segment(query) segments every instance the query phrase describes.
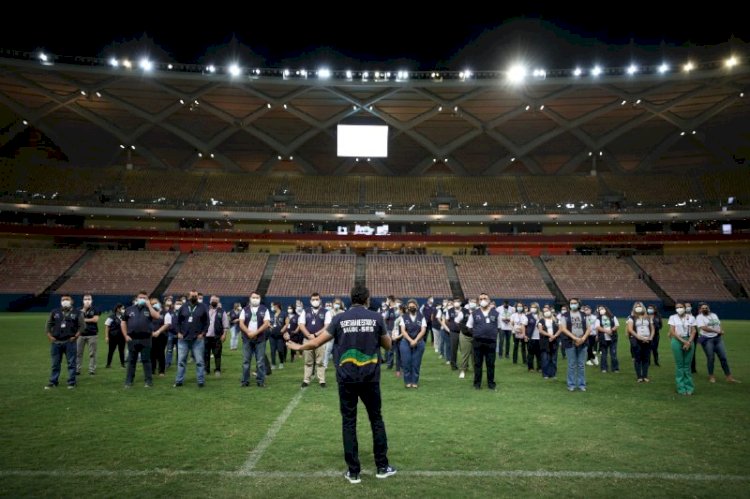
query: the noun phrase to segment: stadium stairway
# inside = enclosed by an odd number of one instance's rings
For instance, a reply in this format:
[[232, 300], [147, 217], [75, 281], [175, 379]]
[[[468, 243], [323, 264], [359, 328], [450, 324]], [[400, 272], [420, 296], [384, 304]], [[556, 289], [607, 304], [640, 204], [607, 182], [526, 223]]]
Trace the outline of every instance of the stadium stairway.
[[366, 257], [363, 255], [359, 255], [356, 257], [355, 278], [355, 285], [366, 286]]
[[444, 260], [451, 289], [452, 294], [453, 294], [452, 298], [460, 297], [462, 301], [466, 299], [455, 267], [455, 263], [452, 257], [444, 257]]
[[47, 306], [51, 295], [58, 289], [82, 266], [95, 254], [95, 250], [86, 250], [79, 259], [74, 262], [68, 269], [59, 276], [39, 295], [27, 295], [18, 300], [16, 300], [9, 305], [8, 310], [15, 312], [25, 311], [32, 307], [39, 306]]
[[533, 263], [538, 270], [544, 282], [556, 300], [556, 305], [560, 306], [568, 303], [566, 298], [552, 276], [540, 256], [536, 258], [532, 258]]
[[639, 276], [644, 276], [643, 281], [659, 298], [661, 300], [665, 307], [674, 307], [675, 302], [651, 277], [631, 256], [623, 256], [622, 258], [627, 264], [631, 266]]
[[736, 298], [741, 299], [748, 298], [747, 292], [750, 290], [744, 290], [742, 286], [732, 275], [726, 267], [720, 257], [716, 256], [709, 257], [709, 259], [716, 274], [721, 278], [724, 285], [732, 294]]
[[258, 285], [257, 293], [259, 293], [261, 297], [265, 297], [269, 288], [279, 256], [277, 255], [269, 255], [263, 274]]
[[522, 183], [521, 176], [517, 175], [515, 177], [516, 184], [522, 199], [524, 203], [529, 203], [529, 197], [523, 182]]
[[190, 254], [186, 253], [181, 253], [175, 261], [164, 277], [159, 283], [151, 295], [158, 297], [161, 297], [176, 276], [183, 265], [187, 260]]

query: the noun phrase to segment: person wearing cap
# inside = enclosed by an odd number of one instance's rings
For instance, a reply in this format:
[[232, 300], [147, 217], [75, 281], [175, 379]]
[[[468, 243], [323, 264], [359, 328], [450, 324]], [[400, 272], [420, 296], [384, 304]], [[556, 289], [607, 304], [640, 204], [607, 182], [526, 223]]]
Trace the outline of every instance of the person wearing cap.
[[77, 351], [76, 342], [82, 334], [85, 327], [83, 315], [79, 310], [73, 308], [73, 301], [71, 295], [63, 295], [61, 298], [60, 307], [52, 310], [46, 325], [46, 335], [50, 343], [51, 369], [51, 375], [45, 389], [51, 389], [58, 386], [61, 366], [62, 354], [66, 356], [68, 367], [68, 375], [67, 384], [69, 389], [76, 388], [76, 363]]

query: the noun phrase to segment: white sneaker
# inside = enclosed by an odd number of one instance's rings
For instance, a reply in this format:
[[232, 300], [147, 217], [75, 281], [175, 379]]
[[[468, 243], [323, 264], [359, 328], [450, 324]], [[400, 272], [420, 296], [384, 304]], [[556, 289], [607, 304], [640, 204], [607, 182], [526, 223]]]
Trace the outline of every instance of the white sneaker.
[[599, 361], [598, 357], [595, 357], [593, 361], [593, 362], [595, 366], [599, 366]]
[[586, 362], [587, 367], [588, 366], [592, 366], [594, 365], [592, 361], [590, 360]]
[[446, 361], [446, 365], [450, 365], [450, 361]]
[[284, 369], [284, 364], [282, 363], [280, 363], [278, 368], [280, 369]]
[[460, 371], [459, 378], [460, 379], [464, 379], [465, 377], [465, 371]]

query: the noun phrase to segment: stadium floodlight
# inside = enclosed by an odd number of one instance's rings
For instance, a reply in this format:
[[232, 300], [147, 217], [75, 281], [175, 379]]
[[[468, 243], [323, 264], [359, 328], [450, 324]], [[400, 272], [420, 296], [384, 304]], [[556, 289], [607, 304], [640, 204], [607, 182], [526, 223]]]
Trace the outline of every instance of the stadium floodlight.
[[28, 126], [29, 122], [28, 121], [24, 119], [23, 121], [22, 119], [22, 122], [24, 126]]
[[38, 56], [41, 62], [48, 62], [49, 58], [44, 52], [40, 52]]
[[546, 78], [546, 70], [542, 69], [535, 69], [533, 72], [533, 76], [536, 78]]
[[506, 77], [509, 82], [513, 84], [520, 84], [524, 79], [526, 77], [527, 71], [526, 67], [520, 64], [514, 64], [508, 69], [506, 73]]
[[574, 71], [573, 70], [573, 75], [577, 77], [581, 76], [583, 72], [579, 67], [576, 67]]
[[125, 68], [130, 69], [132, 68], [132, 63], [128, 59], [124, 59], [122, 63]]
[[331, 70], [327, 68], [322, 68], [318, 70], [318, 77], [321, 79], [327, 79], [331, 77]]
[[307, 78], [308, 74], [307, 70], [303, 69], [299, 72], [302, 78]]
[[232, 63], [229, 67], [229, 72], [231, 76], [236, 77], [240, 75], [241, 74], [241, 70], [238, 64], [234, 63]]
[[596, 77], [602, 74], [602, 68], [598, 65], [594, 67], [591, 72], [592, 76]]
[[530, 105], [526, 105], [525, 108], [526, 111], [529, 111], [531, 107]]
[[215, 73], [216, 69], [217, 68], [213, 65], [210, 65], [206, 68], [209, 73]]
[[350, 70], [346, 70], [345, 75], [347, 79], [352, 79], [353, 75], [352, 71]]
[[153, 62], [149, 60], [149, 59], [145, 57], [141, 59], [139, 63], [139, 67], [145, 71], [151, 71], [153, 68]]
[[696, 68], [692, 62], [687, 62], [683, 67], [683, 69], [685, 72], [689, 72]]
[[627, 74], [632, 76], [633, 75], [638, 72], [639, 69], [637, 65], [633, 64], [631, 64], [627, 69]]
[[542, 104], [539, 109], [540, 111], [544, 110], [545, 106], [546, 105]]
[[735, 66], [739, 63], [738, 59], [734, 56], [730, 56], [725, 62], [725, 64], [727, 68], [731, 68]]
[[362, 79], [365, 80], [369, 78], [369, 72], [365, 71], [362, 75]]
[[665, 63], [662, 63], [658, 68], [658, 72], [661, 74], [663, 74], [669, 71], [669, 65]]
[[109, 62], [110, 66], [115, 67], [115, 68], [119, 66], [119, 62], [117, 58], [113, 57], [109, 59]]
[[167, 65], [167, 69], [170, 70], [172, 70], [174, 66], [173, 67], [173, 63], [172, 65], [171, 63]]

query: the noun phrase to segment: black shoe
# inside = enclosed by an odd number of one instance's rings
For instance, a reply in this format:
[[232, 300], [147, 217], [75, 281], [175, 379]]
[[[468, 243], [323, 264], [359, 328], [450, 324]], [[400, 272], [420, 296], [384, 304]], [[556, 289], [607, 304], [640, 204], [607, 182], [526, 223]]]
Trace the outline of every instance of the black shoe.
[[257, 387], [260, 388], [266, 388], [266, 387], [265, 383], [257, 383]]
[[104, 367], [108, 369], [111, 368], [111, 364], [108, 364]]
[[326, 388], [326, 383], [320, 383], [320, 387], [322, 388]]
[[179, 388], [183, 386], [183, 384], [181, 383], [176, 383], [172, 386], [175, 388]]
[[345, 477], [350, 483], [355, 484], [361, 483], [360, 473], [353, 473], [349, 471], [345, 472]]
[[76, 371], [76, 375], [78, 376], [81, 375], [81, 371]]
[[241, 382], [241, 387], [249, 387], [249, 383], [247, 383], [243, 382], [242, 384]]
[[48, 390], [53, 389], [57, 387], [57, 385], [53, 383], [49, 383], [43, 388], [46, 390]]
[[481, 385], [475, 385], [473, 386], [475, 390], [479, 390], [481, 389]]
[[383, 479], [383, 478], [387, 478], [396, 474], [397, 470], [391, 466], [387, 466], [386, 468], [378, 468], [376, 475], [376, 478]]
[[454, 371], [458, 370], [458, 367], [456, 366], [451, 366], [451, 370]]
[[309, 385], [310, 384], [306, 382], [302, 382], [301, 387], [302, 388], [307, 388]]
[[121, 364], [121, 368], [126, 368], [126, 365], [125, 364]]
[[496, 385], [490, 385], [492, 386], [488, 386], [488, 387], [490, 390], [494, 390], [496, 389]]
[[387, 368], [388, 370], [392, 370], [393, 369], [393, 365], [388, 365]]
[[92, 376], [95, 375], [95, 372], [89, 372], [88, 374]]
[[152, 383], [145, 383], [144, 387], [147, 388], [151, 388], [153, 387]]
[[198, 388], [204, 388], [205, 384], [204, 386], [204, 383], [198, 383]]

